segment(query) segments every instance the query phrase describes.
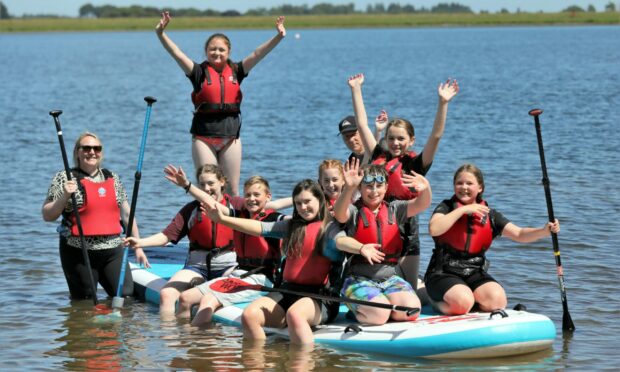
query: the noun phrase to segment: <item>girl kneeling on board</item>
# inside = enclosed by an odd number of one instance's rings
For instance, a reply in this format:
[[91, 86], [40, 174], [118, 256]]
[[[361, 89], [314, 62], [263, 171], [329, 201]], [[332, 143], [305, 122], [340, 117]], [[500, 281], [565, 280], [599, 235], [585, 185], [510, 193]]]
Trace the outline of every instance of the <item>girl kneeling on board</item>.
[[493, 239], [501, 235], [514, 241], [524, 243], [533, 242], [560, 231], [560, 225], [557, 219], [553, 223], [549, 222], [540, 228], [520, 227], [512, 223], [499, 212], [489, 207], [483, 198], [484, 186], [483, 175], [479, 168], [472, 164], [463, 164], [455, 173], [453, 181], [454, 193], [451, 199], [444, 200], [435, 209], [429, 223], [429, 231], [435, 242], [435, 248], [425, 275], [425, 280], [427, 291], [436, 308], [446, 315], [459, 315], [467, 313], [477, 304], [480, 311], [491, 311], [505, 308], [507, 304], [506, 292], [487, 271], [489, 261], [485, 258], [485, 252], [489, 249]]
[[[337, 249], [353, 254], [348, 263], [341, 294], [349, 298], [387, 304], [415, 307], [420, 307], [420, 302], [412, 286], [397, 274], [396, 268], [404, 246], [399, 230], [399, 225], [428, 208], [431, 202], [431, 189], [427, 180], [416, 172], [402, 177], [407, 187], [414, 187], [419, 195], [414, 199], [405, 201], [395, 200], [389, 203], [384, 200], [387, 188], [387, 173], [383, 165], [370, 165], [361, 170], [358, 159], [345, 163], [345, 187], [334, 207], [334, 217], [338, 222], [347, 224], [346, 229], [349, 236], [336, 238]], [[384, 324], [389, 320], [402, 321], [416, 319], [418, 314], [411, 317], [405, 313], [374, 307], [347, 304], [360, 323], [376, 325]], [[357, 189], [360, 193], [360, 199], [352, 206], [349, 201]]]

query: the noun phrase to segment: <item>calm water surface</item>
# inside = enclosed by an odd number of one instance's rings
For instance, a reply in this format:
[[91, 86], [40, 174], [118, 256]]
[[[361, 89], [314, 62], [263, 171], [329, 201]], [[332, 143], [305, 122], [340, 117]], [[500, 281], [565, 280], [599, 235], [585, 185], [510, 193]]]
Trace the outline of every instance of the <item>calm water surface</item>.
[[[318, 345], [311, 349], [290, 347], [284, 340], [269, 339], [264, 344], [243, 342], [239, 330], [217, 324], [198, 330], [183, 322], [160, 320], [156, 307], [136, 302], [125, 305], [120, 323], [95, 324], [90, 302], [71, 303], [58, 259], [55, 225], [41, 221], [40, 208], [52, 176], [62, 165], [55, 131], [48, 110], [63, 109], [61, 120], [68, 147], [85, 128], [101, 135], [106, 148], [105, 165], [119, 173], [131, 193], [145, 111], [144, 95], [158, 97], [152, 113], [137, 215], [143, 235], [160, 231], [188, 198], [162, 177], [162, 169], [168, 162], [192, 169], [188, 129], [191, 119], [190, 84], [151, 32], [0, 34], [1, 71], [0, 110], [3, 132], [0, 151], [3, 180], [0, 184], [2, 251], [0, 290], [1, 368], [5, 370], [232, 369], [342, 369], [383, 370], [419, 368], [513, 370], [612, 369], [620, 363], [615, 348], [620, 328], [618, 255], [620, 198], [617, 191], [620, 137], [619, 27], [534, 27], [528, 28], [301, 30], [299, 39], [289, 37], [260, 64], [245, 82], [242, 179], [260, 173], [269, 179], [276, 197], [287, 196], [298, 179], [315, 176], [318, 163], [326, 157], [345, 158], [347, 153], [337, 134], [337, 122], [352, 111], [346, 77], [362, 71], [366, 76], [364, 91], [369, 116], [384, 108], [392, 115], [411, 119], [416, 127], [416, 150], [420, 151], [431, 128], [436, 108], [438, 83], [450, 77], [458, 79], [462, 90], [450, 105], [447, 129], [429, 177], [434, 191], [434, 205], [451, 194], [452, 172], [464, 161], [473, 161], [485, 171], [487, 200], [518, 225], [542, 226], [547, 216], [534, 128], [529, 109], [543, 107], [542, 128], [556, 214], [563, 222], [560, 240], [570, 311], [577, 328], [572, 337], [563, 337], [560, 330], [552, 349], [538, 354], [497, 360], [459, 362], [408, 360], [346, 352]], [[506, 287], [510, 307], [521, 302], [531, 311], [547, 314], [561, 330], [562, 309], [550, 240], [526, 245], [500, 240], [491, 249], [492, 273]], [[234, 59], [241, 59], [271, 35], [272, 31], [230, 31]], [[201, 61], [201, 46], [209, 32], [170, 32], [171, 36], [190, 57]], [[426, 266], [433, 244], [426, 231], [430, 211], [421, 215], [422, 267]], [[150, 250], [152, 260], [183, 260], [183, 249]]]

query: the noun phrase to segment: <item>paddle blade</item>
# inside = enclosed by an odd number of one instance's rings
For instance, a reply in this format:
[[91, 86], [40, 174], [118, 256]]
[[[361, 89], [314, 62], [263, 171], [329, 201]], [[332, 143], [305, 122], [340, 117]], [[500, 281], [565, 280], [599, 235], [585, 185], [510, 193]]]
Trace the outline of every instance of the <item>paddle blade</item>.
[[260, 285], [255, 285], [249, 284], [240, 279], [236, 278], [227, 278], [220, 280], [216, 281], [208, 286], [214, 291], [225, 293], [233, 293], [245, 290], [255, 290], [260, 291], [264, 288]]
[[564, 311], [563, 316], [563, 328], [562, 326], [563, 331], [567, 331], [572, 332], [575, 330], [575, 326], [573, 322], [569, 312], [568, 311]]

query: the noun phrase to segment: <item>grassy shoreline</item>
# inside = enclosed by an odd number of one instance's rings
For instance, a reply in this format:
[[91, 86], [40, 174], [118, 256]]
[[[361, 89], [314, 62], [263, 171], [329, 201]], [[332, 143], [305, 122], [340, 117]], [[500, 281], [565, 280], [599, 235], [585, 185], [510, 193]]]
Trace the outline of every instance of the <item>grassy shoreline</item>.
[[[474, 27], [495, 26], [540, 25], [620, 25], [620, 12], [610, 12], [592, 13], [585, 12], [581, 13], [525, 13], [503, 14], [410, 14], [381, 15], [371, 14], [289, 16], [287, 16], [286, 25], [288, 29], [329, 28], [420, 27], [455, 27], [470, 26]], [[20, 19], [0, 20], [0, 33], [19, 32], [80, 31], [138, 31], [153, 30], [159, 18], [118, 18], [96, 19], [68, 18], [40, 18]], [[172, 22], [169, 30], [230, 29], [264, 29], [273, 27], [275, 17], [240, 16], [236, 17], [177, 17]]]

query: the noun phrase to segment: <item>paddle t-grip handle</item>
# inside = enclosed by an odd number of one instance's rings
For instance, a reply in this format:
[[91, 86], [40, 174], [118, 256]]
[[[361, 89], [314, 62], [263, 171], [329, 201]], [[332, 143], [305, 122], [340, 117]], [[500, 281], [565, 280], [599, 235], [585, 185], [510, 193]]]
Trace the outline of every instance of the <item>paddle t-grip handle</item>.
[[531, 110], [527, 113], [531, 116], [537, 117], [543, 113], [543, 110], [538, 108], [535, 108]]
[[147, 96], [145, 98], [144, 96], [144, 100], [148, 103], [146, 104], [151, 105], [154, 103], [158, 101], [153, 97], [151, 96]]

